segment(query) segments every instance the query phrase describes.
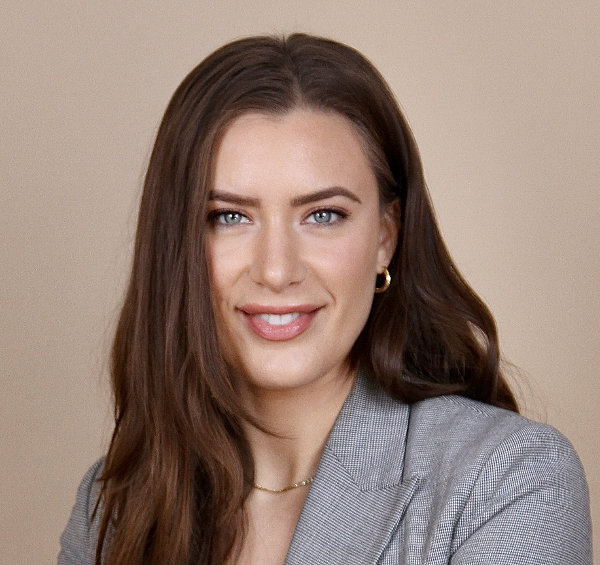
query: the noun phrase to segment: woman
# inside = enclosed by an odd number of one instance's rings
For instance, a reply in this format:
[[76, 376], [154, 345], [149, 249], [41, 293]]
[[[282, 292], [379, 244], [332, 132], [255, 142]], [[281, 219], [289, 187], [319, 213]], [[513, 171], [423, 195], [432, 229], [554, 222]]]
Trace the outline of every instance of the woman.
[[513, 395], [500, 373], [498, 343], [492, 316], [454, 267], [435, 224], [414, 139], [382, 77], [358, 52], [337, 43], [303, 34], [283, 39], [262, 37], [239, 40], [218, 50], [193, 70], [174, 94], [160, 128], [147, 173], [141, 205], [132, 275], [114, 342], [112, 368], [116, 424], [108, 454], [84, 477], [71, 518], [63, 537], [60, 564], [317, 563], [591, 563], [588, 491], [583, 472], [571, 445], [556, 430], [520, 418]]

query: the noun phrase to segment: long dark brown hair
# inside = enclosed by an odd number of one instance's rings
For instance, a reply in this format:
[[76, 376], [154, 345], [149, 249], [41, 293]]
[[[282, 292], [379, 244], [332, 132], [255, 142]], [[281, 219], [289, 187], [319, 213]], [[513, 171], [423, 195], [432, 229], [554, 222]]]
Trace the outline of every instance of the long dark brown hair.
[[516, 411], [515, 399], [500, 373], [498, 341], [493, 317], [456, 269], [441, 238], [425, 184], [417, 146], [388, 86], [373, 66], [353, 48], [325, 39], [295, 33], [287, 38], [255, 37], [232, 42], [213, 53], [189, 74], [173, 95], [159, 130], [145, 180], [140, 209], [132, 273], [112, 350], [112, 378], [116, 423], [101, 479], [102, 491], [97, 511], [101, 521], [95, 564], [117, 565], [222, 564], [239, 548], [244, 530], [243, 506], [253, 480], [253, 461], [240, 423], [245, 414], [235, 391], [235, 378], [222, 357], [216, 339], [204, 235], [207, 226], [206, 207], [212, 180], [215, 155], [224, 132], [235, 118], [250, 111], [279, 115], [299, 107], [344, 115], [359, 131], [379, 183], [381, 207], [399, 201], [399, 239], [389, 270], [393, 281], [386, 292], [375, 296], [370, 317], [351, 353], [353, 359], [393, 397], [410, 403], [442, 394], [459, 394]]

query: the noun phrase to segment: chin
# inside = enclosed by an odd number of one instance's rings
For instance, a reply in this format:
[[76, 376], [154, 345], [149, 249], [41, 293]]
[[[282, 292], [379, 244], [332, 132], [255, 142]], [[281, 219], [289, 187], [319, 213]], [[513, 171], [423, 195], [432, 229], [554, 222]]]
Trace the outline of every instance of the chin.
[[348, 373], [348, 364], [343, 361], [334, 365], [325, 366], [320, 363], [309, 363], [305, 357], [298, 360], [298, 366], [294, 366], [288, 358], [285, 363], [268, 365], [262, 364], [260, 370], [256, 367], [245, 367], [239, 371], [245, 381], [253, 388], [274, 391], [291, 391], [297, 389], [328, 383], [337, 378], [345, 377]]

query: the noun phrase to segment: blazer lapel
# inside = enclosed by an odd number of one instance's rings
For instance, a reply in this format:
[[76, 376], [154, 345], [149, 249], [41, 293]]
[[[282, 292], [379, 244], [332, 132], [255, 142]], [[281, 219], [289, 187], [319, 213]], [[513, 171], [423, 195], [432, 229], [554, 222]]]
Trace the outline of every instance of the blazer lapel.
[[420, 481], [418, 476], [403, 477], [404, 455], [410, 410], [408, 406], [391, 399], [367, 377], [359, 373], [355, 386], [343, 407], [331, 433], [306, 500], [285, 561], [286, 565], [333, 564], [360, 564], [375, 563], [398, 525]]

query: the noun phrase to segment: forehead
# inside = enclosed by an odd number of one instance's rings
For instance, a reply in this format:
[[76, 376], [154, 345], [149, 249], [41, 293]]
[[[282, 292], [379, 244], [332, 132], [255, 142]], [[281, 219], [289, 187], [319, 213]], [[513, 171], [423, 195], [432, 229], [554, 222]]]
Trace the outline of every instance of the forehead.
[[226, 130], [216, 154], [214, 189], [260, 189], [262, 184], [277, 183], [281, 186], [312, 189], [336, 185], [351, 187], [374, 185], [375, 176], [361, 137], [356, 128], [348, 119], [334, 112], [324, 112], [308, 109], [296, 109], [284, 114], [246, 113], [232, 122]]

